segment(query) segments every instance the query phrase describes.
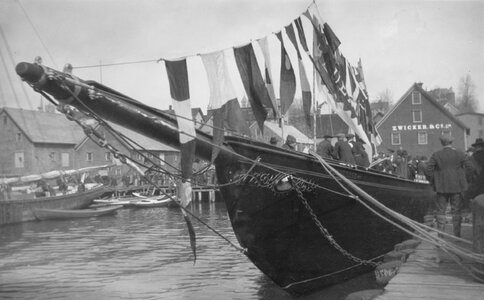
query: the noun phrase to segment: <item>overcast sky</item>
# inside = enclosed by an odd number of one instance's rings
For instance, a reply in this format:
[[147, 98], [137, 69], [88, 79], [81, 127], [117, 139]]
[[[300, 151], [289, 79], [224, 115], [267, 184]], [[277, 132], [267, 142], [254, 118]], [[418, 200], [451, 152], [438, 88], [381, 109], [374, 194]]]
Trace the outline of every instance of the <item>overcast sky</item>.
[[[32, 62], [35, 56], [40, 55], [45, 65], [60, 69], [68, 62], [75, 67], [128, 62], [151, 61], [145, 63], [76, 69], [74, 74], [84, 79], [96, 80], [150, 105], [166, 109], [169, 103], [162, 65], [153, 61], [160, 58], [170, 59], [215, 51], [241, 45], [280, 30], [303, 12], [312, 2], [297, 0], [103, 0], [0, 0], [0, 67], [0, 106], [34, 108], [39, 105], [40, 96], [31, 92], [30, 88], [22, 85], [14, 71], [15, 64], [22, 61]], [[469, 73], [476, 87], [475, 94], [479, 102], [479, 111], [484, 112], [484, 1], [396, 1], [392, 0], [378, 1], [316, 0], [322, 19], [329, 23], [341, 41], [341, 51], [354, 66], [361, 57], [371, 100], [388, 88], [396, 102], [414, 82], [423, 82], [426, 89], [453, 87], [457, 94], [460, 79]], [[200, 106], [207, 104], [201, 99]]]

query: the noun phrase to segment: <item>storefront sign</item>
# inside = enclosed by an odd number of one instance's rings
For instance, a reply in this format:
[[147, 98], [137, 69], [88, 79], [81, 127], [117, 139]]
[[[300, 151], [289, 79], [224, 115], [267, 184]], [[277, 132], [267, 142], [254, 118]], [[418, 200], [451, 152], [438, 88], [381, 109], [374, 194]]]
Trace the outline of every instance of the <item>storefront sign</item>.
[[402, 125], [396, 125], [392, 126], [392, 130], [395, 131], [401, 131], [422, 130], [433, 130], [435, 129], [440, 130], [445, 129], [449, 129], [453, 126], [449, 122], [448, 124], [444, 124], [440, 123], [441, 124], [422, 124]]

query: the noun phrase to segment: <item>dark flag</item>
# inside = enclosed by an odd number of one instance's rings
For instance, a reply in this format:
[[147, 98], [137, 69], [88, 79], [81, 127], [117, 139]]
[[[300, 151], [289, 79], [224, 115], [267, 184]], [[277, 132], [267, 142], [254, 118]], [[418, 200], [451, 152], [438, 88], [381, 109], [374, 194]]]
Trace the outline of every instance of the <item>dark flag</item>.
[[291, 105], [294, 99], [296, 87], [296, 83], [294, 71], [291, 62], [287, 53], [285, 49], [283, 40], [281, 32], [278, 32], [276, 35], [279, 40], [281, 44], [281, 61], [280, 84], [280, 94], [281, 110], [281, 114], [284, 115], [287, 111]]
[[266, 120], [267, 114], [266, 107], [274, 110], [274, 114], [276, 115], [275, 108], [271, 100], [260, 71], [253, 49], [252, 44], [248, 44], [248, 45], [236, 48], [234, 48], [234, 53], [237, 66], [250, 104], [259, 127], [262, 132], [264, 128], [264, 121]]
[[[277, 108], [277, 104], [275, 96], [275, 92], [274, 90], [272, 77], [270, 72], [271, 70], [270, 53], [268, 37], [267, 36], [263, 38], [258, 40], [259, 45], [262, 51], [264, 58], [264, 65], [265, 69], [264, 74], [265, 74], [265, 78], [264, 78], [269, 95], [272, 101], [275, 108]], [[279, 111], [276, 109], [275, 111], [276, 115], [274, 115], [275, 118], [279, 118]]]
[[301, 83], [302, 97], [303, 105], [303, 109], [308, 127], [311, 127], [311, 103], [312, 97], [311, 88], [302, 58], [297, 42], [295, 32], [292, 24], [285, 27], [287, 36], [296, 49], [298, 60], [299, 71]]

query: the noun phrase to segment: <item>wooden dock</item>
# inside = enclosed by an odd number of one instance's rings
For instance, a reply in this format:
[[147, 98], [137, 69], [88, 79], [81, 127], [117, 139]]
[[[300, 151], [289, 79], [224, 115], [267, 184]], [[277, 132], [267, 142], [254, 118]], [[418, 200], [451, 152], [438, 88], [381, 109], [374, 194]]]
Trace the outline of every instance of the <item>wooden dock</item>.
[[[374, 299], [382, 300], [417, 299], [436, 299], [440, 300], [445, 299], [454, 300], [461, 299], [465, 300], [474, 299], [484, 299], [484, 284], [476, 282], [471, 275], [465, 270], [447, 254], [435, 246], [427, 242], [422, 242], [408, 258], [407, 260], [400, 268], [397, 275], [391, 279], [384, 289], [384, 293]], [[464, 239], [472, 240], [472, 224], [462, 224], [462, 235]], [[465, 265], [470, 269], [471, 264], [468, 260], [460, 262]], [[465, 245], [469, 250], [473, 247], [470, 245]], [[447, 227], [445, 232], [452, 232]]]

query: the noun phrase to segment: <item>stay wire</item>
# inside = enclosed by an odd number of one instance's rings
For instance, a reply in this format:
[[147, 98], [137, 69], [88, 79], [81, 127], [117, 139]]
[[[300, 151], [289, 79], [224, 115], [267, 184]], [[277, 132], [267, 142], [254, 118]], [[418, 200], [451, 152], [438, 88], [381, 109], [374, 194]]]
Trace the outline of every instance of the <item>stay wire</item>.
[[[224, 148], [221, 146], [209, 141], [203, 141], [209, 143], [213, 147], [217, 148], [222, 151], [227, 152], [245, 161], [258, 164], [270, 170], [282, 175], [288, 176], [292, 176], [292, 174], [286, 173], [268, 165], [235, 152], [229, 149]], [[108, 100], [113, 101], [117, 103], [121, 100], [133, 101], [133, 99], [104, 91], [97, 89], [93, 87], [93, 89], [101, 94], [106, 94], [111, 95], [112, 98], [105, 98]], [[301, 182], [315, 186], [323, 190], [343, 196], [348, 196], [337, 191], [315, 184], [306, 180], [302, 178], [298, 178]], [[201, 140], [198, 136], [183, 132], [186, 135], [197, 140]], [[96, 115], [96, 114], [77, 97], [79, 102], [81, 101], [82, 105], [88, 109], [92, 114]], [[194, 120], [181, 116], [179, 117], [192, 121]], [[76, 82], [72, 82], [70, 83], [75, 84], [83, 86]], [[66, 87], [70, 94], [72, 91]], [[98, 117], [100, 121], [106, 123], [99, 117]], [[170, 114], [176, 117], [176, 114]]]
[[40, 42], [44, 48], [55, 67], [58, 68], [56, 63], [51, 54], [49, 50], [45, 44], [38, 31], [36, 27], [33, 23], [29, 15], [22, 4], [20, 0], [16, 0], [30, 24]]
[[[217, 235], [222, 238], [227, 242], [233, 247], [239, 251], [244, 254], [246, 254], [246, 249], [240, 247], [236, 245], [231, 241], [216, 230], [207, 223], [177, 202], [171, 195], [163, 191], [163, 189], [155, 183], [149, 178], [148, 178], [142, 174], [145, 180], [153, 186], [157, 188], [163, 195], [169, 198], [172, 202], [199, 222], [205, 226]], [[71, 96], [81, 103], [82, 103], [82, 99], [81, 101], [71, 90], [67, 88], [67, 89], [71, 94]], [[90, 135], [89, 137], [97, 144], [95, 140], [94, 141]], [[128, 158], [130, 161], [134, 161], [132, 159]], [[82, 126], [78, 121], [77, 123]]]

